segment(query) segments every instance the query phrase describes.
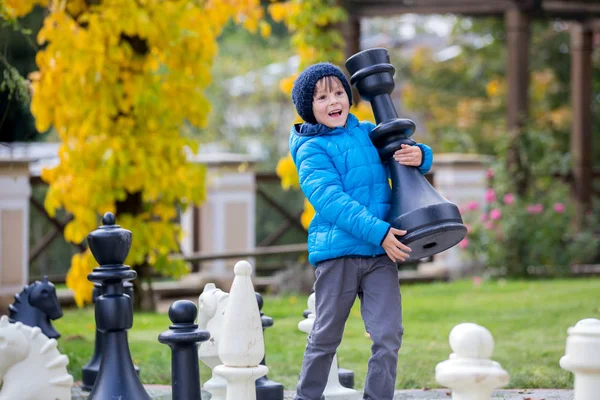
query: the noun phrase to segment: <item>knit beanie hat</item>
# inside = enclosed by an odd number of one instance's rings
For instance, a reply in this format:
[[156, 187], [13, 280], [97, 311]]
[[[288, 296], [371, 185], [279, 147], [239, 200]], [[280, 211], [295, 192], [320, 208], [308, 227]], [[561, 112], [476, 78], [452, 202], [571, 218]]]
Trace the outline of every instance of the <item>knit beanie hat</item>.
[[352, 92], [349, 83], [340, 68], [328, 62], [321, 62], [313, 65], [304, 70], [296, 79], [292, 90], [292, 100], [300, 117], [305, 121], [315, 124], [317, 123], [312, 110], [315, 85], [322, 78], [328, 76], [334, 76], [340, 80], [348, 96], [350, 107], [352, 104]]

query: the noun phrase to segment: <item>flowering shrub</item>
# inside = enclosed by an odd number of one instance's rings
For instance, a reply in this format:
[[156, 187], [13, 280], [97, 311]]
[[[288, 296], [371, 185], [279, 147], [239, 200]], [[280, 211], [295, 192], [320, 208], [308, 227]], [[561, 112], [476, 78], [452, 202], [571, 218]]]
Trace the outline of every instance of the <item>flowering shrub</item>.
[[459, 245], [470, 256], [483, 263], [487, 271], [495, 275], [506, 275], [514, 277], [521, 277], [535, 275], [559, 275], [568, 273], [572, 264], [589, 262], [598, 251], [598, 241], [589, 226], [597, 226], [590, 212], [586, 218], [586, 225], [579, 232], [573, 222], [575, 210], [573, 202], [569, 197], [569, 188], [567, 184], [555, 181], [550, 189], [543, 193], [519, 197], [511, 192], [502, 192], [496, 188], [494, 176], [494, 170], [490, 169], [487, 174], [492, 186], [486, 191], [482, 202], [471, 201], [462, 206], [462, 214], [468, 229], [467, 237]]

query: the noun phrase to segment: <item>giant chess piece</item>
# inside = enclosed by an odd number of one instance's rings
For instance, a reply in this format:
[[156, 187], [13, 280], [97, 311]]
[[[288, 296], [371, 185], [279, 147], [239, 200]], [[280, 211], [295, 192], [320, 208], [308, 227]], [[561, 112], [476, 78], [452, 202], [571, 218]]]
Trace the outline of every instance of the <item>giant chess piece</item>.
[[171, 364], [172, 372], [172, 400], [201, 400], [200, 377], [197, 350], [197, 343], [205, 341], [210, 338], [210, 333], [204, 330], [198, 329], [198, 326], [194, 322], [197, 316], [197, 308], [193, 302], [185, 300], [181, 300], [173, 303], [169, 309], [169, 318], [172, 323], [167, 331], [160, 334], [158, 338], [159, 342], [167, 345], [171, 348], [172, 354], [172, 360]]
[[[96, 331], [94, 352], [90, 360], [82, 369], [82, 382], [81, 389], [90, 392], [93, 388], [100, 366], [103, 350], [103, 340], [102, 342], [103, 334], [97, 328]], [[131, 298], [133, 304], [133, 296], [134, 292], [132, 282], [124, 282], [123, 285], [125, 294]], [[101, 295], [102, 287], [99, 283], [95, 283], [92, 295], [92, 302], [95, 304], [97, 298]], [[139, 377], [139, 370], [138, 366], [134, 365], [136, 373]]]
[[461, 323], [452, 329], [449, 336], [450, 345], [453, 352], [447, 360], [436, 365], [435, 372], [435, 379], [441, 385], [452, 389], [452, 400], [489, 400], [494, 389], [507, 385], [509, 381], [509, 376], [499, 363], [490, 359], [494, 348], [494, 340], [489, 330], [473, 323]]
[[234, 267], [235, 277], [232, 284], [225, 312], [220, 341], [218, 347], [219, 356], [223, 364], [215, 367], [214, 372], [228, 380], [226, 400], [256, 400], [256, 389], [255, 384], [256, 380], [268, 372], [268, 367], [259, 364], [264, 356], [264, 340], [259, 312], [254, 289], [251, 279], [252, 266], [246, 261], [238, 261]]
[[9, 306], [9, 318], [11, 322], [19, 322], [31, 327], [39, 327], [44, 335], [52, 339], [58, 339], [60, 335], [53, 326], [51, 320], [59, 319], [63, 314], [56, 292], [55, 286], [44, 276], [43, 281], [37, 281], [24, 287], [22, 291], [14, 296], [15, 302]]
[[370, 139], [378, 150], [382, 160], [388, 163], [392, 181], [392, 195], [391, 208], [386, 219], [395, 228], [407, 231], [406, 235], [397, 238], [412, 249], [411, 258], [416, 259], [428, 257], [450, 248], [460, 242], [465, 236], [467, 231], [463, 223], [458, 207], [439, 194], [422, 175], [417, 168], [402, 165], [393, 159], [394, 152], [400, 149], [402, 144], [413, 145], [417, 143], [410, 139], [415, 130], [415, 124], [409, 119], [399, 119], [390, 95], [395, 87], [393, 76], [395, 69], [390, 63], [388, 51], [382, 47], [359, 52], [346, 60], [346, 67], [351, 75], [351, 82], [363, 98], [371, 103], [377, 125], [370, 133]]
[[131, 298], [124, 294], [123, 282], [134, 280], [138, 274], [128, 266], [123, 264], [131, 247], [132, 239], [131, 232], [115, 224], [115, 216], [111, 213], [106, 213], [103, 218], [103, 226], [90, 233], [87, 237], [90, 249], [99, 266], [88, 275], [89, 281], [101, 283], [102, 287], [102, 294], [96, 299], [95, 310], [96, 327], [103, 335], [103, 350], [100, 367], [95, 384], [87, 400], [110, 400], [114, 399], [129, 400], [150, 400], [150, 396], [146, 392], [135, 370], [128, 345], [127, 332], [133, 326], [133, 311]]
[[580, 320], [574, 327], [568, 328], [568, 337], [566, 343], [565, 355], [560, 360], [560, 367], [574, 374], [574, 400], [594, 400], [598, 399], [600, 391], [600, 320], [591, 318]]
[[211, 377], [203, 384], [203, 389], [209, 393], [212, 400], [226, 400], [227, 382], [225, 379], [214, 372], [215, 367], [222, 364], [218, 351], [219, 344], [229, 293], [216, 288], [215, 283], [207, 283], [199, 297], [198, 305], [198, 324], [200, 329], [207, 330], [211, 336], [209, 340], [201, 343], [198, 349], [198, 358], [211, 369]]
[[57, 348], [57, 343], [55, 339], [50, 339], [42, 333], [39, 327], [30, 327], [19, 322], [10, 323], [7, 316], [1, 316], [0, 321], [0, 378], [2, 382], [0, 390], [0, 400], [71, 400], [71, 391], [74, 378], [68, 374], [67, 367], [69, 360], [67, 356], [60, 353]]
[[[257, 400], [283, 400], [284, 396], [284, 388], [282, 384], [272, 381], [266, 375], [259, 378], [256, 382], [256, 386]], [[259, 293], [255, 293], [260, 314], [261, 323], [264, 337], [264, 331], [268, 328], [272, 327], [274, 323], [273, 318], [264, 315], [262, 311], [264, 303], [262, 297]], [[260, 365], [266, 365], [266, 354], [260, 363]]]

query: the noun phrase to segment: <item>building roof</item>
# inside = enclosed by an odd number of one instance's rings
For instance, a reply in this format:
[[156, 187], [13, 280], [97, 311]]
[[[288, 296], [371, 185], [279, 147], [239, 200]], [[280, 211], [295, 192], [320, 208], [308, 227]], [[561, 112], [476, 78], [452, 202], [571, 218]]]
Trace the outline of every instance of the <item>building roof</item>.
[[[33, 142], [12, 142], [10, 143], [0, 143], [0, 163], [29, 163], [30, 177], [39, 177], [43, 168], [48, 168], [56, 166], [59, 162], [58, 153], [61, 143]], [[189, 161], [196, 163], [206, 164], [210, 166], [227, 165], [250, 164], [260, 161], [249, 155], [214, 151], [206, 152], [201, 151], [197, 154], [188, 153]]]

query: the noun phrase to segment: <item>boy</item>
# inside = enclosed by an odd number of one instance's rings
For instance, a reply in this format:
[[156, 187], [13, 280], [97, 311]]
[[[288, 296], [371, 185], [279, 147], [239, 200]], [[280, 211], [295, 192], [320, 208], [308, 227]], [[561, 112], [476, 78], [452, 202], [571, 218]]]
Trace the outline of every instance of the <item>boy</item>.
[[[393, 228], [384, 219], [390, 207], [391, 190], [388, 181], [388, 173], [368, 135], [375, 125], [369, 122], [360, 122], [348, 111], [353, 101], [349, 83], [340, 69], [329, 63], [319, 63], [308, 68], [299, 75], [294, 84], [292, 98], [297, 111], [305, 123], [295, 125], [291, 131], [289, 144], [292, 157], [299, 174], [300, 186], [316, 212], [308, 231], [309, 262], [317, 267], [314, 287], [316, 299], [316, 315], [312, 331], [308, 338], [295, 400], [320, 400], [324, 390], [334, 354], [342, 339], [343, 329], [356, 296], [361, 300], [361, 314], [372, 342], [372, 355], [369, 360], [363, 399], [393, 400], [398, 355], [403, 335], [400, 294], [396, 261], [406, 261], [411, 250], [394, 237], [403, 235], [407, 232]], [[430, 169], [433, 156], [429, 146], [419, 144], [415, 146], [404, 146], [394, 154], [394, 159], [404, 165], [418, 167], [423, 175]]]

